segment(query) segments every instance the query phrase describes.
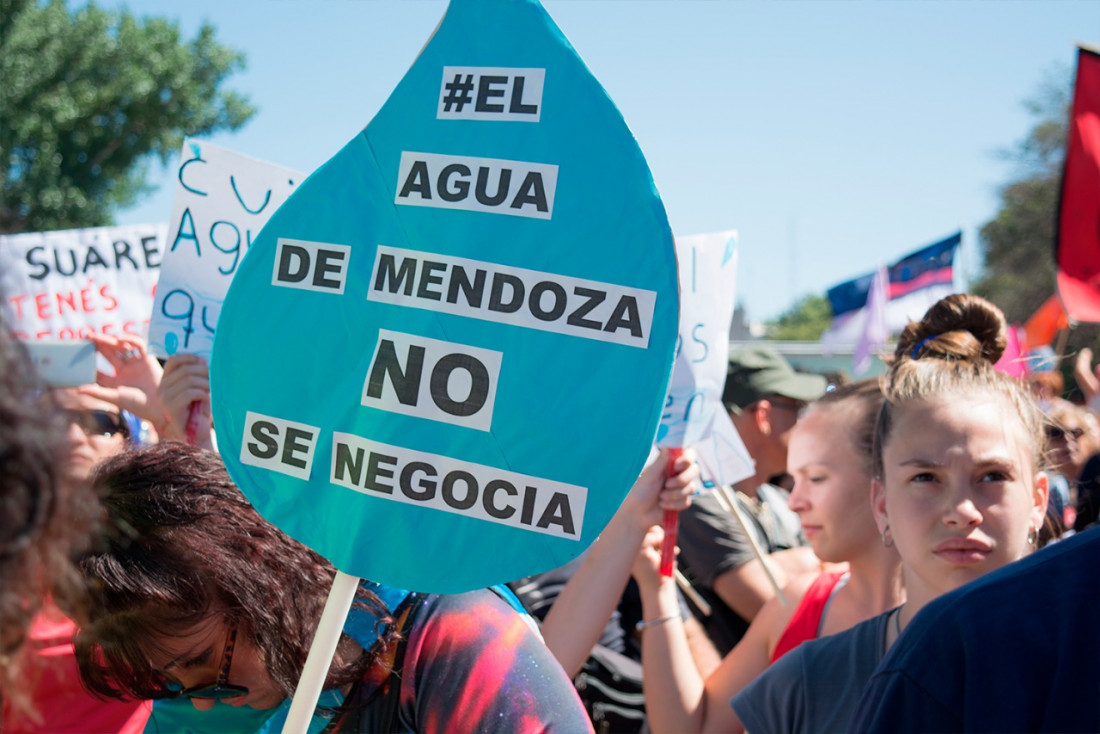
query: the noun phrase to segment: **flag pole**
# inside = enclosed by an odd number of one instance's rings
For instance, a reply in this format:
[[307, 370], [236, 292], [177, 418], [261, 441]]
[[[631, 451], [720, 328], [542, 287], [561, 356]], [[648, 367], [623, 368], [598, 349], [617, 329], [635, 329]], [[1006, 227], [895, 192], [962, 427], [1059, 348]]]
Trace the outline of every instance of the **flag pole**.
[[306, 734], [315, 709], [321, 695], [325, 678], [335, 654], [345, 621], [354, 601], [360, 579], [337, 570], [316, 631], [281, 734]]

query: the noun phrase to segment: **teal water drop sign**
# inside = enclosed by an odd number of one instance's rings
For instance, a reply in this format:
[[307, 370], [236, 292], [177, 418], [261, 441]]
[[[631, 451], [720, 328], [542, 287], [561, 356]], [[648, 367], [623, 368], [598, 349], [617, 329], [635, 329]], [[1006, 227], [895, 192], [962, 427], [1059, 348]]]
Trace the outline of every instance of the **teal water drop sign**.
[[398, 587], [438, 593], [461, 592], [556, 567], [577, 556], [597, 537], [622, 501], [650, 452], [671, 370], [679, 320], [675, 243], [644, 156], [616, 107], [538, 2], [524, 0], [453, 0], [439, 28], [368, 127], [302, 183], [259, 233], [230, 286], [217, 326], [211, 365], [212, 404], [219, 445], [233, 479], [263, 516], [350, 574]]

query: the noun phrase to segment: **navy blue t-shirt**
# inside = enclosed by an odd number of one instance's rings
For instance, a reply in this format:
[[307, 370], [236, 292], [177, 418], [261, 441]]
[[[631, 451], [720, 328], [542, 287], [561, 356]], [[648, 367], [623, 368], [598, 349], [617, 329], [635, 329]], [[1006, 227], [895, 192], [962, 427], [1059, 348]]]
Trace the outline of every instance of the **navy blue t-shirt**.
[[859, 733], [996, 732], [1100, 732], [1100, 527], [1065, 539], [929, 603], [911, 622], [872, 677], [858, 705], [850, 731]]

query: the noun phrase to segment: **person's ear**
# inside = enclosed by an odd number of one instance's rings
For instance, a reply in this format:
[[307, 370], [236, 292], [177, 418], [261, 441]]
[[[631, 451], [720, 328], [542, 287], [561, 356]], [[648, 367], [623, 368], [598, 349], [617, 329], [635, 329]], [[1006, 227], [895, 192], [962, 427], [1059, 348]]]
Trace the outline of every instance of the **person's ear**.
[[889, 526], [889, 519], [886, 508], [885, 489], [881, 478], [876, 477], [871, 480], [870, 497], [872, 512], [878, 529], [880, 534], [884, 533]]
[[772, 432], [770, 417], [772, 409], [771, 403], [765, 399], [761, 399], [753, 406], [753, 413], [756, 426], [761, 435], [766, 436], [770, 436]]
[[1049, 498], [1049, 479], [1045, 472], [1039, 472], [1035, 475], [1032, 493], [1034, 506], [1031, 513], [1032, 527], [1039, 529], [1043, 527]]

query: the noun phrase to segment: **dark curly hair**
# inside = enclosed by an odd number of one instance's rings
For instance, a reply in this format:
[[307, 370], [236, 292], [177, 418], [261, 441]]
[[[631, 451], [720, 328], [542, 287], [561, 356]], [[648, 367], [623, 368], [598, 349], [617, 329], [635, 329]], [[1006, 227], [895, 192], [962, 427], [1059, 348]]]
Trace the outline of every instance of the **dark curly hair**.
[[[330, 563], [262, 518], [231, 480], [219, 456], [183, 443], [167, 442], [123, 453], [99, 465], [92, 481], [104, 507], [105, 523], [94, 548], [78, 562], [89, 589], [81, 615], [87, 621], [75, 639], [77, 661], [86, 687], [102, 697], [152, 699], [170, 696], [165, 678], [148, 662], [159, 641], [180, 635], [217, 616], [236, 622], [263, 656], [267, 673], [288, 696], [294, 692], [336, 571]], [[379, 651], [363, 652], [346, 635], [326, 680], [326, 688], [357, 682]], [[376, 597], [361, 587], [356, 603], [387, 623], [390, 615]], [[381, 649], [395, 641], [394, 631], [382, 640]]]
[[64, 456], [65, 424], [36, 373], [26, 351], [13, 334], [0, 311], [0, 689], [6, 702], [21, 711], [28, 710], [20, 653], [27, 629], [47, 594], [47, 584], [53, 584], [56, 594], [72, 594], [76, 577], [71, 562], [74, 551], [86, 541], [91, 513], [82, 514], [77, 508], [90, 509], [89, 504], [76, 502], [76, 498], [62, 496], [57, 474], [59, 461]]

